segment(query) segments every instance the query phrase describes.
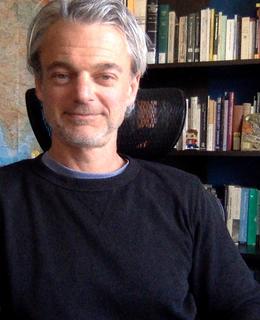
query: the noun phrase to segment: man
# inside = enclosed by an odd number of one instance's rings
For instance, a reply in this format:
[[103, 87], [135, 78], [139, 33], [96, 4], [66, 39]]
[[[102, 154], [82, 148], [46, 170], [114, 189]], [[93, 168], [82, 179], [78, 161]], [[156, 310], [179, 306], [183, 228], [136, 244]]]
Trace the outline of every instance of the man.
[[36, 92], [44, 107], [45, 116], [52, 130], [52, 144], [50, 150], [37, 158], [10, 165], [0, 170], [0, 224], [1, 228], [0, 291], [1, 319], [101, 319], [223, 319], [256, 320], [260, 318], [260, 289], [235, 248], [222, 221], [218, 204], [195, 177], [178, 170], [150, 162], [136, 160], [118, 154], [116, 148], [117, 131], [127, 111], [133, 104], [138, 88], [140, 78], [145, 70], [146, 52], [145, 38], [134, 19], [119, 0], [82, 0], [62, 1], [54, 0], [41, 9], [32, 24], [28, 38], [28, 63], [35, 76]]

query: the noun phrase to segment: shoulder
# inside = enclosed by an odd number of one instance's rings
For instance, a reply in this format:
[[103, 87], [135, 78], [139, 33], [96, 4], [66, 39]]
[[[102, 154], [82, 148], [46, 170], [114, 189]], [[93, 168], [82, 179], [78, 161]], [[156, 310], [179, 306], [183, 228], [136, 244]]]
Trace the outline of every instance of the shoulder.
[[160, 180], [162, 183], [171, 185], [177, 187], [185, 188], [185, 186], [189, 187], [189, 188], [193, 187], [197, 188], [203, 186], [198, 177], [189, 173], [169, 165], [167, 165], [157, 162], [142, 160], [136, 160], [141, 168], [142, 174], [148, 178], [153, 179]]
[[11, 183], [11, 181], [18, 181], [22, 176], [26, 176], [29, 174], [28, 173], [32, 172], [33, 167], [35, 167], [39, 161], [39, 157], [35, 159], [31, 159], [23, 160], [4, 166], [0, 168], [0, 184], [2, 185], [6, 183]]

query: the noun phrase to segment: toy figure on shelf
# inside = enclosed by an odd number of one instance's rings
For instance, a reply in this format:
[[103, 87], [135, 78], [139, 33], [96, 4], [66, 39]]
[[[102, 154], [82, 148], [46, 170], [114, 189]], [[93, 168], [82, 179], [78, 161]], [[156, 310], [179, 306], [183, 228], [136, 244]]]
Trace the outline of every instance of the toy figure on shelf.
[[198, 131], [195, 129], [188, 129], [186, 133], [186, 149], [198, 149], [198, 143], [197, 145], [198, 139]]

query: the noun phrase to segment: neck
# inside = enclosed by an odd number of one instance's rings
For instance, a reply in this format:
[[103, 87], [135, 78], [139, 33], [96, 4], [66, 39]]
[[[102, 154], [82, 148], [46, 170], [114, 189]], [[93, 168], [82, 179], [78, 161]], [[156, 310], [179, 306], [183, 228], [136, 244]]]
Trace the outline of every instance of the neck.
[[113, 144], [113, 146], [107, 145], [103, 147], [94, 148], [86, 147], [85, 148], [72, 146], [61, 145], [53, 140], [50, 150], [48, 151], [51, 158], [56, 161], [65, 166], [71, 169], [83, 172], [94, 173], [107, 173], [112, 172], [120, 168], [125, 164], [125, 160], [119, 156], [116, 150], [116, 144]]

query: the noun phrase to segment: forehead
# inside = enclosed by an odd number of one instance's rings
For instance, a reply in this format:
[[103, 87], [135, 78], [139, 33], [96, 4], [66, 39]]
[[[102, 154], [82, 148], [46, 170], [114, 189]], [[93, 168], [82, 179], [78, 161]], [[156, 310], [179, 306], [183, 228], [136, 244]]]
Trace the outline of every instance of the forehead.
[[122, 63], [128, 66], [131, 60], [125, 35], [123, 33], [120, 29], [113, 25], [94, 23], [95, 24], [78, 23], [60, 20], [51, 26], [49, 28], [43, 36], [40, 47], [40, 56], [41, 62], [45, 62], [50, 59], [54, 59], [61, 58], [65, 59], [82, 58], [86, 61], [93, 62], [103, 60], [109, 62], [115, 62]]

